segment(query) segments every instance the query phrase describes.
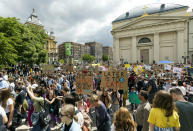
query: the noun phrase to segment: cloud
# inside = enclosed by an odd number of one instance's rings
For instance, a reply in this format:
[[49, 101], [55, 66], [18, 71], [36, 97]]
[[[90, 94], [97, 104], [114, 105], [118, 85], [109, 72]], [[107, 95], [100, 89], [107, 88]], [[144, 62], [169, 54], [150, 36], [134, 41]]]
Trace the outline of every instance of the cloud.
[[[152, 3], [166, 3], [166, 0], [32, 0], [34, 1], [26, 0], [0, 0], [0, 16], [7, 17], [15, 17], [20, 18], [23, 23], [25, 22], [32, 12], [32, 8], [35, 8], [37, 14], [42, 23], [48, 31], [54, 30], [58, 43], [59, 44], [64, 41], [73, 41], [83, 43], [90, 41], [96, 41], [101, 43], [104, 45], [112, 45], [113, 40], [110, 32], [111, 30], [111, 22], [119, 16], [132, 8], [134, 8], [137, 6], [144, 5]], [[192, 0], [183, 0], [183, 4], [181, 0], [167, 0], [167, 3], [175, 3], [179, 4], [188, 5], [192, 7], [193, 3]]]

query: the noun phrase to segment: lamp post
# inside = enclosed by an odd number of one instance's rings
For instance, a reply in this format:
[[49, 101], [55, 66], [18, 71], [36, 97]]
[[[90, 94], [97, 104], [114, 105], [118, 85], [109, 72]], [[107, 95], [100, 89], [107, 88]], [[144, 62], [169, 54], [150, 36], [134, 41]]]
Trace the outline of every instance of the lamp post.
[[184, 63], [185, 65], [188, 58], [189, 60], [189, 56], [182, 56], [182, 58], [184, 59]]

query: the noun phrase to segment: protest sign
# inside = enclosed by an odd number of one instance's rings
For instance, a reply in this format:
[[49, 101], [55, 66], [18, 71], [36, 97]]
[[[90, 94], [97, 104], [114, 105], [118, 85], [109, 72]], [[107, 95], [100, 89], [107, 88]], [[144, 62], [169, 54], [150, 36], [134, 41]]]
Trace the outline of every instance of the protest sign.
[[126, 64], [124, 65], [126, 68], [130, 68], [130, 64]]
[[92, 71], [86, 70], [82, 70], [82, 71], [77, 73], [76, 81], [77, 85], [77, 86], [76, 90], [77, 94], [92, 94], [93, 88], [93, 82], [94, 76]]
[[182, 72], [182, 68], [174, 67], [173, 68], [173, 73], [181, 73]]
[[164, 70], [171, 70], [171, 65], [164, 65]]
[[145, 69], [150, 71], [151, 70], [151, 66], [147, 65], [143, 66], [145, 67]]
[[128, 86], [128, 82], [127, 71], [125, 70], [112, 70], [108, 71], [103, 71], [102, 74], [101, 84], [101, 88], [106, 88], [117, 89], [126, 90]]

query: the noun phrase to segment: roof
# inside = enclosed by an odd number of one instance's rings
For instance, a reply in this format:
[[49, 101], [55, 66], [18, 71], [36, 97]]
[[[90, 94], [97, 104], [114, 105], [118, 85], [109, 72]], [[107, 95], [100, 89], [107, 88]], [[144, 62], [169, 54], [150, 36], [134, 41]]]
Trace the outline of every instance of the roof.
[[42, 26], [42, 24], [40, 20], [39, 20], [37, 15], [35, 11], [35, 9], [33, 9], [32, 13], [26, 22], [27, 23], [35, 24], [38, 25]]
[[176, 4], [149, 4], [145, 6], [148, 8], [144, 9], [144, 6], [139, 6], [134, 8], [123, 14], [114, 20], [113, 22], [116, 22], [128, 19], [130, 19], [142, 16], [144, 13], [145, 11], [147, 14], [151, 14], [165, 12], [178, 9], [185, 8], [190, 8], [187, 6]]

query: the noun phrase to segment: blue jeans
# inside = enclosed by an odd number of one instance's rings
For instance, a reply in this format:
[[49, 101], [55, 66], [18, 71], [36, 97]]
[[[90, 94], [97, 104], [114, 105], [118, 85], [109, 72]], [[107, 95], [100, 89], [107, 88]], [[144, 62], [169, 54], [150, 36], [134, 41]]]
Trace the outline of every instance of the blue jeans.
[[103, 123], [101, 123], [101, 126], [100, 124], [98, 128], [97, 126], [98, 131], [111, 131], [111, 120], [109, 120]]

